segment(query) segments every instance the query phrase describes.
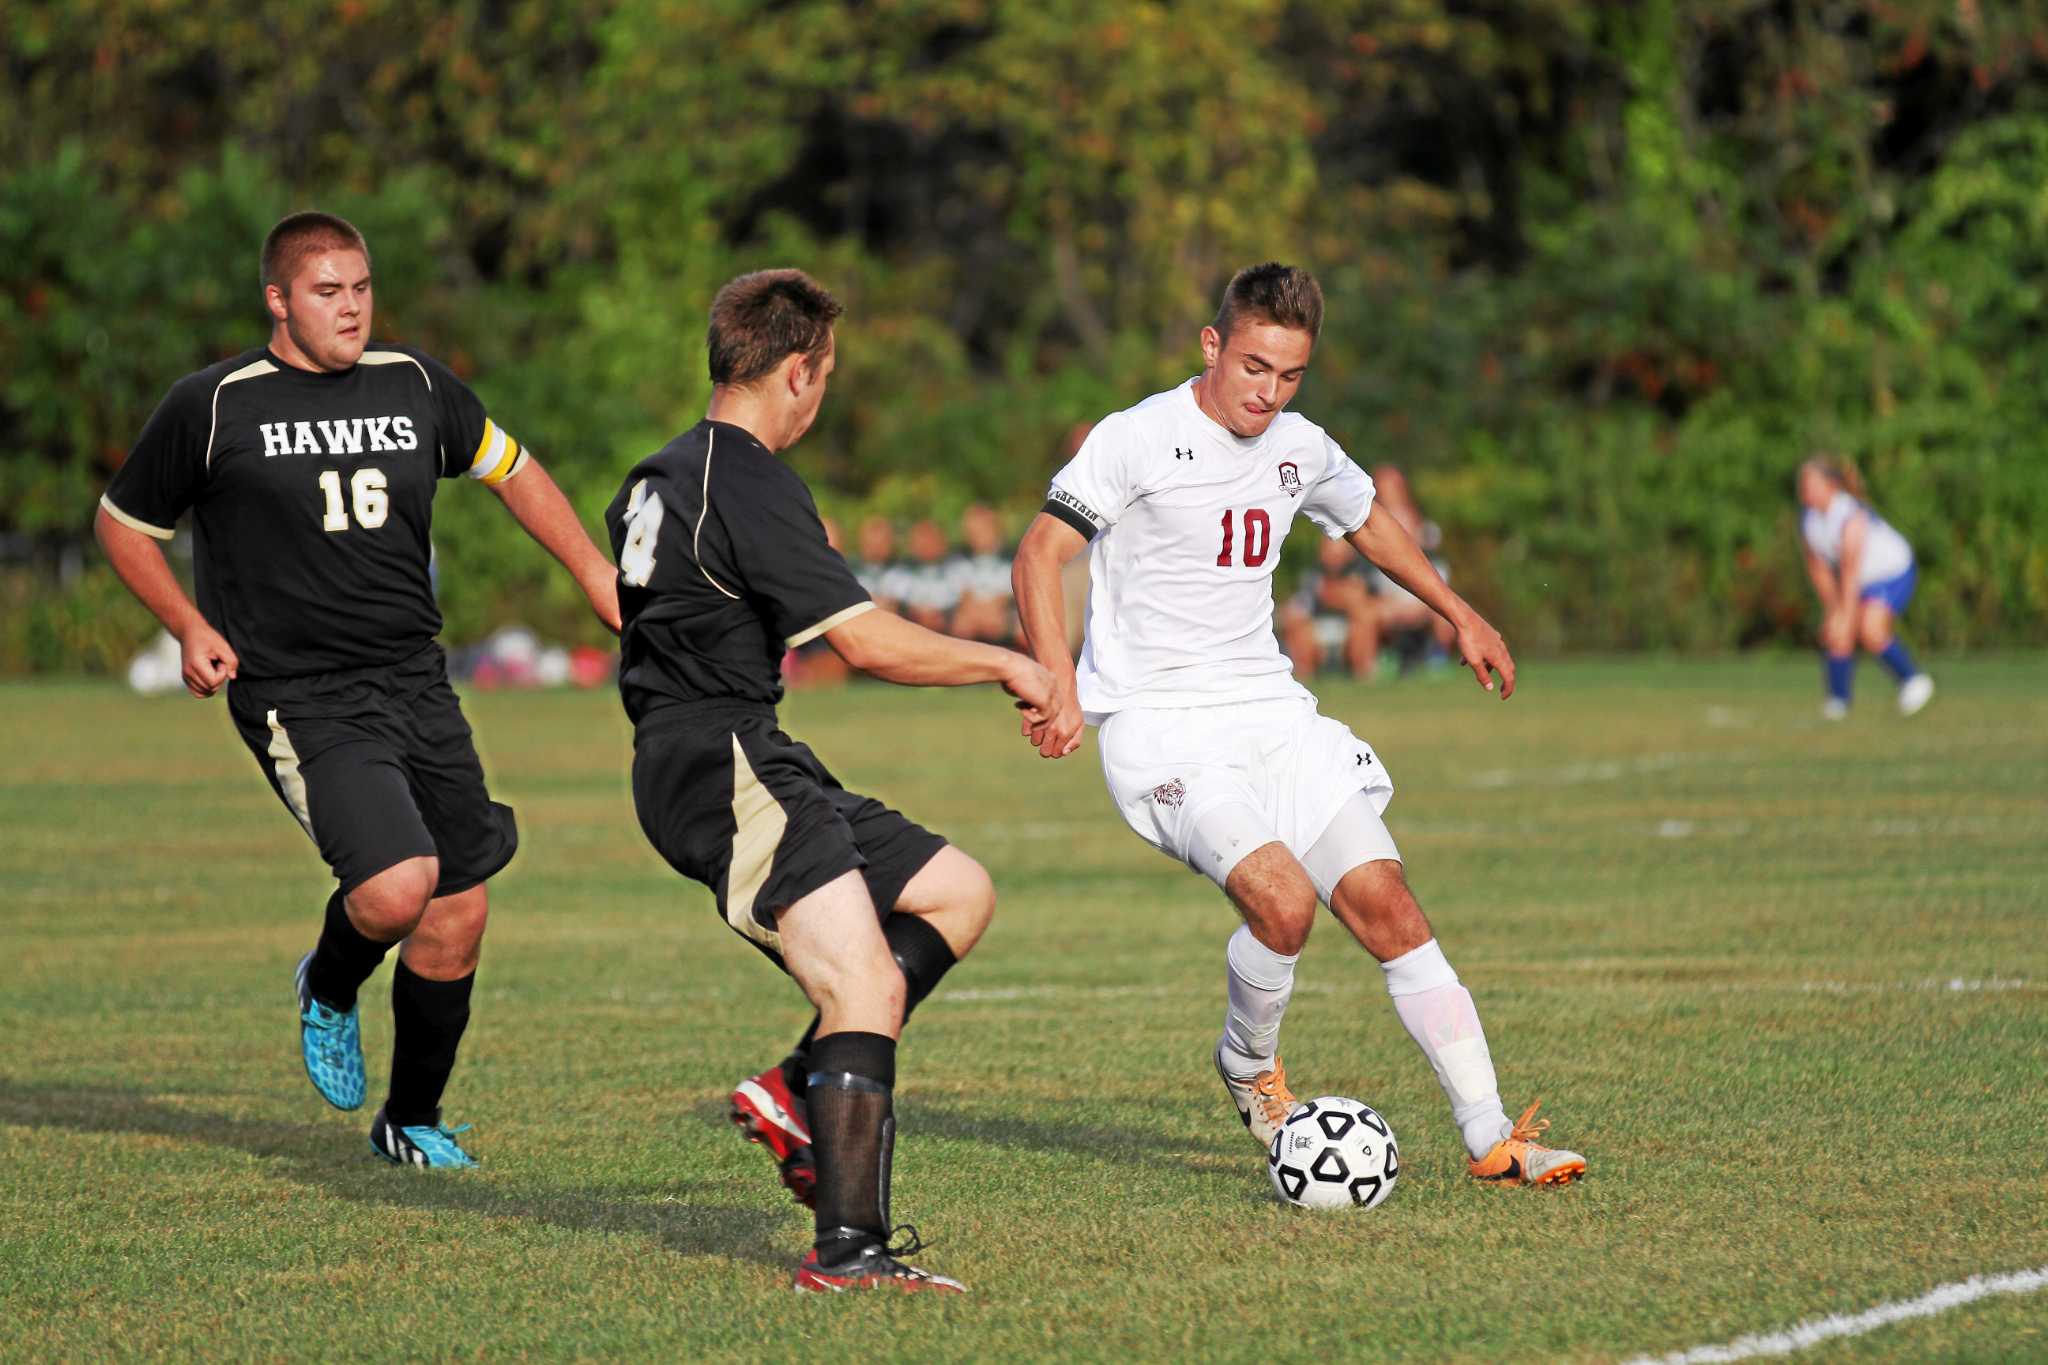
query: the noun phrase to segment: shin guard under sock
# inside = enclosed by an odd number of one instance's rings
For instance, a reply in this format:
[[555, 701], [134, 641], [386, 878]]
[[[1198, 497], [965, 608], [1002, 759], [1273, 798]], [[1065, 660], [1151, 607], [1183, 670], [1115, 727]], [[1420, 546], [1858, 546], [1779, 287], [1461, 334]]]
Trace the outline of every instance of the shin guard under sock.
[[469, 1020], [474, 973], [452, 981], [429, 980], [414, 973], [401, 958], [394, 971], [392, 999], [395, 1028], [389, 1097], [384, 1108], [388, 1121], [400, 1127], [438, 1124], [440, 1100], [455, 1063], [458, 1047]]
[[817, 1171], [815, 1215], [816, 1243], [820, 1264], [838, 1264], [868, 1246], [886, 1242], [889, 1229], [889, 1186], [894, 1137], [893, 1096], [896, 1042], [884, 1035], [850, 1030], [817, 1038], [810, 1049], [814, 1068], [807, 1080], [810, 1124]]

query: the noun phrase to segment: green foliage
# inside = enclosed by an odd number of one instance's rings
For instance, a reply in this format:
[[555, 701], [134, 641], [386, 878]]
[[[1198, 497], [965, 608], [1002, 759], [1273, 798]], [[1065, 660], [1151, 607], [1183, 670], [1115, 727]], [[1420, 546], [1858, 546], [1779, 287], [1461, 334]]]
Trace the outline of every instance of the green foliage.
[[[1954, 647], [2048, 641], [2041, 316], [2048, 257], [2048, 7], [1917, 0], [1761, 7], [1696, 0], [1472, 6], [1432, 0], [1094, 4], [979, 0], [543, 3], [417, 7], [358, 0], [334, 9], [95, 2], [17, 6], [0, 23], [0, 469], [0, 534], [79, 542], [97, 492], [172, 379], [262, 338], [252, 258], [270, 221], [312, 201], [357, 218], [376, 251], [381, 331], [441, 353], [545, 460], [592, 524], [626, 465], [696, 418], [706, 395], [700, 331], [710, 292], [738, 270], [802, 263], [848, 303], [834, 397], [794, 460], [832, 511], [910, 516], [988, 499], [1021, 525], [1075, 426], [1186, 376], [1199, 362], [1194, 338], [1231, 268], [1274, 256], [1317, 266], [1331, 307], [1302, 404], [1362, 459], [1410, 466], [1465, 591], [1529, 646], [1708, 650], [1804, 638], [1812, 612], [1793, 534], [1789, 471], [1815, 446], [1849, 455], [1924, 560], [1914, 638]], [[587, 638], [574, 593], [489, 500], [462, 489], [440, 509], [443, 600], [456, 638], [512, 618]]]

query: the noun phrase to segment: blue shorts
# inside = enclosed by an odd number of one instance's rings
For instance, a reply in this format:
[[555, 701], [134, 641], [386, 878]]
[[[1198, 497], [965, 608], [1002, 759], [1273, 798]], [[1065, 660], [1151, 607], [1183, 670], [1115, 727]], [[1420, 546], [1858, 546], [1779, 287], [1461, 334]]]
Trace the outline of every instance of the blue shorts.
[[1906, 571], [1892, 578], [1867, 584], [1861, 589], [1860, 599], [1865, 601], [1876, 600], [1885, 603], [1894, 615], [1902, 613], [1914, 594], [1917, 578], [1917, 565], [1910, 565]]

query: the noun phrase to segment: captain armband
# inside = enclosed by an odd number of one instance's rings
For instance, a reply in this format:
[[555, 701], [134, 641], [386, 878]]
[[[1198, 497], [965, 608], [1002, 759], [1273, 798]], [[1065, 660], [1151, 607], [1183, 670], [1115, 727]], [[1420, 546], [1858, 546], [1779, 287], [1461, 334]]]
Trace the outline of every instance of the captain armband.
[[487, 418], [482, 438], [467, 471], [467, 476], [492, 486], [502, 483], [518, 472], [527, 461], [527, 455], [517, 441]]
[[1068, 525], [1090, 541], [1107, 526], [1106, 519], [1064, 489], [1054, 485], [1042, 510]]

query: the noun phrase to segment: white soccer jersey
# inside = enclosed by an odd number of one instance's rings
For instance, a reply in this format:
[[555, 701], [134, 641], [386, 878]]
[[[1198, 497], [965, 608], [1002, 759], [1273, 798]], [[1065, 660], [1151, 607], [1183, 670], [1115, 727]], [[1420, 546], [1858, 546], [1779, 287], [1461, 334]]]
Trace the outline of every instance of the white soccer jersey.
[[1191, 381], [1100, 421], [1071, 462], [1052, 481], [1047, 510], [1093, 538], [1085, 644], [1077, 672], [1080, 703], [1092, 722], [1124, 708], [1185, 707], [1310, 694], [1295, 681], [1273, 629], [1272, 578], [1295, 513], [1305, 513], [1333, 538], [1353, 532], [1366, 521], [1375, 494], [1372, 480], [1315, 423], [1284, 411], [1258, 439], [1238, 439], [1198, 409]]
[[1822, 513], [1809, 508], [1802, 513], [1802, 533], [1812, 552], [1831, 567], [1839, 569], [1844, 533], [1850, 521], [1860, 512], [1868, 516], [1868, 526], [1858, 570], [1858, 589], [1895, 578], [1914, 566], [1912, 550], [1902, 535], [1847, 491], [1838, 491]]

